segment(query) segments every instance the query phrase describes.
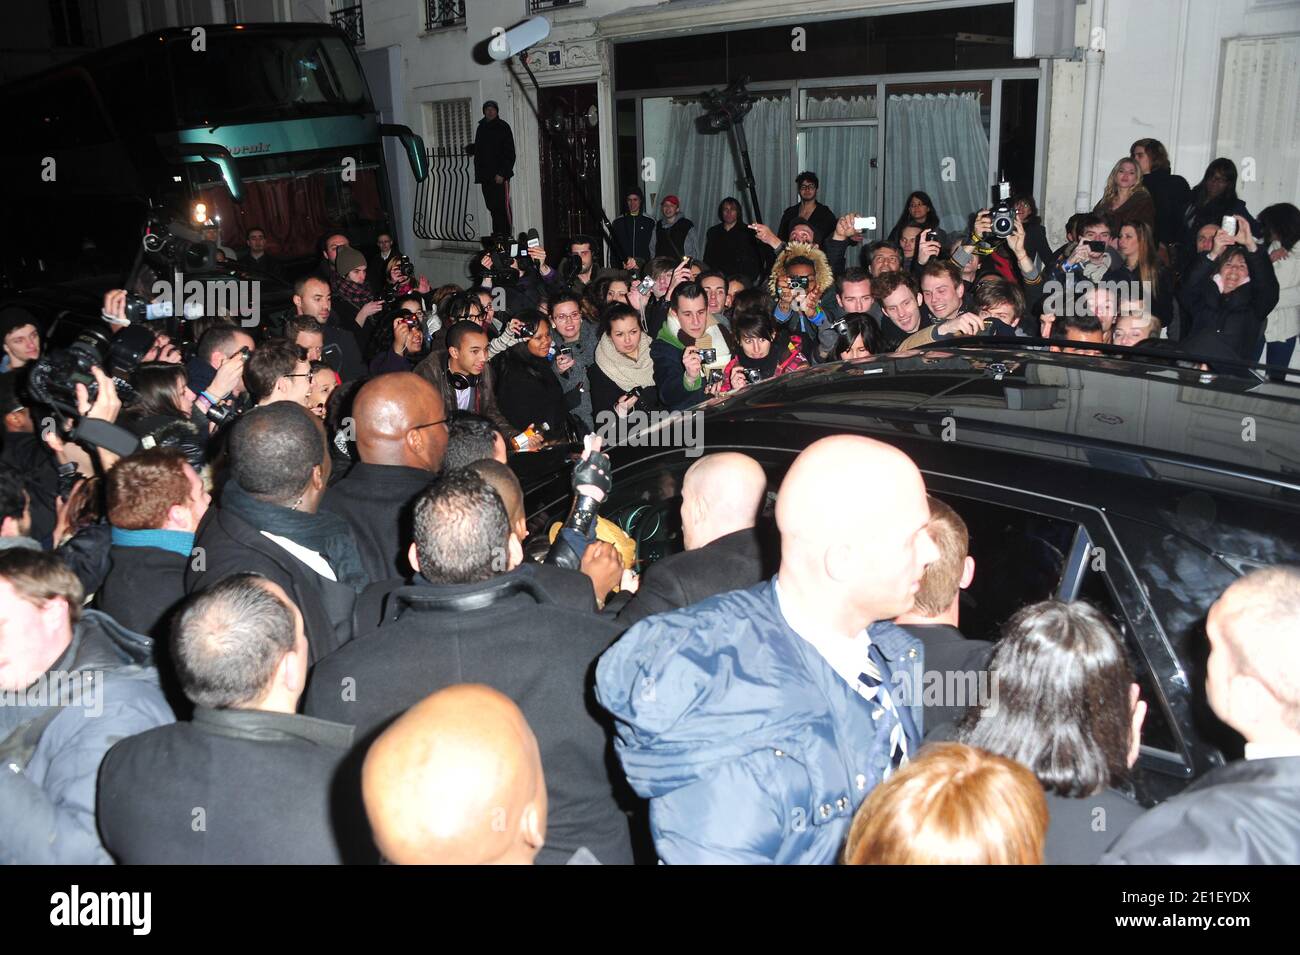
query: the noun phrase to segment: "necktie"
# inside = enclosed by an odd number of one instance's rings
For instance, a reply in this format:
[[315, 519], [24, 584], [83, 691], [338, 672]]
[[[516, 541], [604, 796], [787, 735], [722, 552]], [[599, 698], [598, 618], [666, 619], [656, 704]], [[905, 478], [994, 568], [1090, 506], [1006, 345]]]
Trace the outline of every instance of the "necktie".
[[907, 748], [906, 737], [896, 707], [889, 690], [883, 683], [883, 675], [887, 668], [883, 655], [874, 643], [868, 645], [868, 657], [864, 670], [859, 676], [859, 680], [864, 688], [863, 694], [866, 699], [875, 703], [887, 716], [890, 722], [889, 734], [890, 744], [890, 768], [884, 773], [885, 779], [907, 761]]

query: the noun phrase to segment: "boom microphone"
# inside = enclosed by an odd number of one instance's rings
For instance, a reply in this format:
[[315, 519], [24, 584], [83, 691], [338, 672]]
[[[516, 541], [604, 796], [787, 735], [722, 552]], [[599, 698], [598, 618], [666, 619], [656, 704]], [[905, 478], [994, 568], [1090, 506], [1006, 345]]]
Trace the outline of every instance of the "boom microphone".
[[525, 20], [510, 29], [499, 32], [495, 32], [487, 47], [489, 55], [493, 60], [504, 61], [543, 41], [549, 36], [550, 26], [548, 19], [539, 16]]

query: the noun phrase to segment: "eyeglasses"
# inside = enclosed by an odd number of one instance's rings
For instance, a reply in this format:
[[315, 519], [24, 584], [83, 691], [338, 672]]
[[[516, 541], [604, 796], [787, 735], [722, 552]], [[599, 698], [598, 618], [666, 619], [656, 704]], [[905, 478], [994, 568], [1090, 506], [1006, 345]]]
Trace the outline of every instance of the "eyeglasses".
[[308, 383], [311, 383], [314, 377], [315, 372], [309, 372], [307, 373], [303, 373], [287, 374], [282, 377], [290, 378], [304, 377], [308, 379]]
[[417, 431], [440, 424], [447, 424], [450, 419], [444, 418], [430, 423], [414, 426], [408, 430], [412, 431]]

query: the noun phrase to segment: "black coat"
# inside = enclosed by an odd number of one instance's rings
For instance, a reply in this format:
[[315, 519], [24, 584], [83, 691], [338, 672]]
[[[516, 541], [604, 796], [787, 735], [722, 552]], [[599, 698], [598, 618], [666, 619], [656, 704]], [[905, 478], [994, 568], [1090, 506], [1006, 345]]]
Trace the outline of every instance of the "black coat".
[[[358, 746], [365, 746], [395, 717], [439, 689], [462, 683], [482, 683], [496, 688], [519, 704], [538, 741], [548, 790], [549, 818], [546, 845], [537, 859], [541, 863], [563, 863], [582, 845], [604, 863], [631, 863], [629, 825], [614, 796], [622, 776], [611, 776], [610, 728], [594, 700], [591, 687], [595, 660], [619, 634], [619, 627], [606, 619], [551, 602], [545, 591], [517, 570], [477, 584], [405, 587], [393, 595], [402, 605], [398, 619], [366, 637], [360, 638], [316, 667], [303, 706], [305, 714], [356, 725]], [[347, 701], [341, 689], [343, 678], [351, 679]]]
[[59, 489], [57, 464], [52, 453], [36, 433], [20, 432], [4, 432], [0, 439], [0, 462], [13, 466], [22, 477], [29, 496], [32, 524], [29, 536], [46, 546], [50, 546], [57, 517], [56, 511]]
[[692, 605], [710, 597], [734, 590], [747, 589], [768, 578], [777, 562], [775, 549], [754, 527], [728, 534], [700, 548], [681, 552], [654, 563], [646, 570], [637, 592], [618, 615], [619, 624], [630, 626], [649, 616]]
[[[942, 624], [933, 625], [907, 624], [902, 628], [922, 641], [924, 649], [924, 666], [927, 673], [944, 673], [944, 691], [942, 703], [927, 703], [923, 692], [921, 701], [923, 708], [923, 731], [927, 738], [933, 730], [946, 725], [956, 725], [965, 714], [968, 707], [982, 703], [982, 699], [970, 698], [970, 691], [990, 686], [991, 676], [980, 680], [980, 673], [987, 670], [992, 651], [992, 644], [988, 641], [968, 639], [957, 628]], [[960, 688], [968, 695], [964, 701], [948, 697], [948, 687]], [[965, 674], [976, 674], [974, 680]]]
[[[819, 246], [825, 243], [833, 234], [837, 223], [837, 218], [830, 208], [819, 201], [815, 205], [814, 213], [807, 219], [813, 230], [816, 241]], [[802, 203], [798, 202], [784, 210], [776, 235], [783, 241], [789, 241], [789, 232], [795, 220], [799, 218], [799, 210]]]
[[261, 574], [281, 586], [302, 613], [313, 665], [351, 639], [352, 613], [356, 595], [349, 586], [327, 580], [234, 513], [215, 506], [209, 508], [196, 534], [195, 547], [203, 550], [185, 566], [185, 588], [187, 594], [201, 592], [232, 573], [249, 572]]
[[[615, 407], [619, 399], [626, 393], [615, 384], [594, 360], [587, 370], [591, 401], [593, 420], [603, 413], [615, 413]], [[637, 410], [648, 412], [662, 409], [662, 404], [659, 399], [657, 389], [653, 384], [642, 389]], [[597, 428], [601, 422], [596, 421]]]
[[481, 119], [477, 126], [473, 148], [473, 160], [476, 183], [494, 182], [496, 174], [508, 179], [512, 177], [515, 160], [515, 146], [511, 129], [507, 123], [498, 117], [492, 120]]
[[168, 550], [152, 547], [126, 547], [115, 545], [109, 549], [110, 569], [95, 597], [96, 606], [129, 630], [152, 637], [161, 644], [167, 641], [171, 613], [185, 597], [185, 571], [189, 558]]
[[709, 268], [723, 272], [728, 277], [739, 275], [752, 280], [757, 277], [761, 267], [758, 245], [754, 232], [743, 222], [738, 221], [729, 231], [720, 222], [707, 230], [703, 257]]
[[122, 740], [109, 751], [100, 769], [96, 816], [106, 848], [121, 864], [336, 864], [352, 858], [346, 846], [369, 837], [358, 790], [333, 793], [335, 775], [352, 742], [352, 727], [301, 716], [252, 710], [215, 710], [197, 707], [191, 721], [168, 725]]
[[568, 433], [568, 403], [561, 384], [555, 375], [549, 362], [526, 351], [526, 346], [521, 344], [512, 347], [501, 355], [497, 402], [501, 412], [515, 429], [522, 431], [530, 424], [535, 424], [540, 432], [544, 423], [549, 426], [548, 439], [565, 439]]
[[1152, 196], [1156, 211], [1154, 237], [1157, 244], [1176, 244], [1184, 241], [1186, 229], [1183, 215], [1191, 200], [1191, 188], [1185, 178], [1174, 174], [1169, 169], [1154, 170], [1143, 177], [1142, 184]]
[[390, 466], [359, 462], [350, 469], [346, 477], [328, 489], [321, 503], [321, 509], [341, 516], [351, 527], [366, 574], [373, 581], [409, 576], [411, 570], [407, 558], [407, 551], [413, 539], [412, 508], [415, 498], [435, 480], [435, 475], [422, 469], [394, 465]]
[[1210, 771], [1178, 795], [1143, 814], [1111, 847], [1101, 861], [1105, 864], [1300, 864], [1300, 801], [1295, 796], [1300, 787], [1300, 756], [1235, 761]]
[[1253, 254], [1247, 252], [1246, 259], [1250, 280], [1227, 295], [1221, 293], [1214, 281], [1219, 263], [1205, 255], [1198, 255], [1180, 293], [1180, 300], [1190, 318], [1190, 335], [1206, 331], [1214, 334], [1243, 361], [1254, 361], [1264, 337], [1268, 315], [1277, 304], [1279, 297], [1279, 285], [1267, 252], [1261, 242]]
[[[655, 234], [655, 219], [642, 213], [635, 216], [625, 214], [615, 218], [611, 224], [611, 231], [625, 257], [632, 257], [642, 262], [650, 258], [652, 241]], [[623, 264], [621, 261], [616, 264], [621, 268]]]
[[1045, 846], [1045, 862], [1050, 865], [1094, 865], [1100, 860], [1107, 847], [1115, 842], [1144, 812], [1142, 806], [1119, 791], [1108, 789], [1094, 796], [1071, 798], [1050, 793], [1045, 793], [1049, 812], [1049, 825]]

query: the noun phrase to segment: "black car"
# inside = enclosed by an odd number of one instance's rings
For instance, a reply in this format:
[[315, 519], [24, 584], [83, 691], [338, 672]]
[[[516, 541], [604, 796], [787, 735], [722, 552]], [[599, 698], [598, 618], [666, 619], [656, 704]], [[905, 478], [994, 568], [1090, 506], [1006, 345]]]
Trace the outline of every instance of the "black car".
[[[1086, 599], [1109, 614], [1127, 640], [1149, 708], [1135, 781], [1136, 796], [1148, 805], [1174, 794], [1199, 775], [1241, 754], [1242, 739], [1216, 719], [1204, 698], [1205, 618], [1210, 605], [1234, 579], [1254, 567], [1300, 561], [1300, 387], [1136, 360], [1098, 358], [987, 344], [957, 346], [821, 366], [777, 378], [705, 405], [693, 430], [669, 421], [614, 449], [615, 487], [602, 511], [635, 537], [643, 565], [682, 548], [678, 518], [680, 477], [701, 452], [740, 451], [760, 461], [769, 475], [768, 513], [789, 463], [811, 441], [835, 433], [858, 433], [886, 441], [907, 453], [923, 471], [929, 491], [953, 506], [969, 526], [977, 569], [974, 584], [962, 595], [961, 628], [968, 637], [997, 640], [1001, 625], [1020, 607], [1045, 598]], [[568, 468], [525, 481], [530, 516], [559, 515], [568, 507]], [[846, 509], [873, 490], [871, 473], [826, 475], [825, 506]]]

